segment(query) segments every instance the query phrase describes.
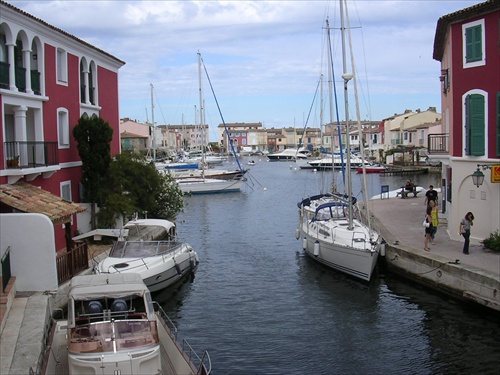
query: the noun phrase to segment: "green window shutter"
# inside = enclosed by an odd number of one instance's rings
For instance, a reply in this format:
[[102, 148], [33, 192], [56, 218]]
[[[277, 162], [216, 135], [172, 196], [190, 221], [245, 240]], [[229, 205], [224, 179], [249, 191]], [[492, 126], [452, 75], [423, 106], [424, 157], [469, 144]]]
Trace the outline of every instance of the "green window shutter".
[[485, 103], [484, 96], [477, 94], [474, 94], [467, 96], [466, 101], [466, 155], [483, 156], [485, 153]]
[[497, 156], [500, 156], [500, 92], [497, 92], [496, 103], [497, 119], [497, 123], [496, 130], [497, 132], [496, 137], [496, 146]]
[[466, 29], [466, 62], [468, 63], [482, 60], [482, 29], [481, 24], [473, 27]]

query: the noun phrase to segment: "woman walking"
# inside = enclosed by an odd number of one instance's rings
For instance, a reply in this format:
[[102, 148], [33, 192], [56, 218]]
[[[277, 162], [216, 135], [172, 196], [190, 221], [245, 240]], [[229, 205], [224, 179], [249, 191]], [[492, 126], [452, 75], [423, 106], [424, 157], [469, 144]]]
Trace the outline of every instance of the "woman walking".
[[429, 203], [431, 210], [432, 224], [433, 230], [430, 237], [431, 242], [434, 246], [435, 233], [436, 234], [439, 223], [439, 221], [438, 210], [436, 206], [436, 202], [431, 200]]
[[428, 207], [426, 211], [425, 222], [429, 225], [425, 227], [425, 233], [424, 250], [426, 251], [430, 251], [429, 244], [429, 243], [433, 229], [431, 211], [431, 207]]
[[471, 227], [473, 224], [474, 216], [472, 212], [468, 212], [462, 220], [461, 220], [459, 228], [459, 234], [463, 236], [465, 240], [463, 249], [463, 253], [468, 255], [469, 254], [470, 232]]

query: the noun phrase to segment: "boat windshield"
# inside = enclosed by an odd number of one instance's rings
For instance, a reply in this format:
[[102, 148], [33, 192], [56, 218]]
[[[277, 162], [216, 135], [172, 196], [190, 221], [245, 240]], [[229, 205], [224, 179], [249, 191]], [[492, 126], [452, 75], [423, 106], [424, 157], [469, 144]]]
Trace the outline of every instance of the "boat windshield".
[[116, 241], [108, 256], [118, 258], [136, 258], [149, 257], [172, 252], [181, 247], [183, 243], [174, 241]]
[[74, 353], [113, 352], [153, 346], [159, 343], [156, 321], [150, 321], [146, 319], [130, 319], [128, 320], [116, 320], [81, 324], [68, 330], [69, 352]]
[[343, 219], [347, 216], [345, 211], [346, 205], [342, 204], [334, 203], [328, 203], [319, 206], [316, 210], [315, 217], [314, 215], [313, 221], [324, 221], [332, 219]]

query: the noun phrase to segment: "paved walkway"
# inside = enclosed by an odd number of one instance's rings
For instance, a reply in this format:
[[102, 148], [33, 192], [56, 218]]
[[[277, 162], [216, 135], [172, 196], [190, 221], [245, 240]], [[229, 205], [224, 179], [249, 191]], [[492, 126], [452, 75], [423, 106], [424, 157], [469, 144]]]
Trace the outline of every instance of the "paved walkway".
[[[450, 240], [447, 231], [447, 224], [438, 226], [434, 245], [430, 244], [431, 252], [424, 252], [424, 228], [422, 224], [425, 214], [425, 196], [420, 197], [403, 199], [399, 198], [380, 199], [370, 200], [372, 214], [375, 218], [375, 225], [379, 227], [385, 240], [393, 245], [396, 241], [408, 250], [431, 257], [441, 257], [451, 261], [459, 260], [462, 265], [485, 272], [500, 279], [500, 254], [484, 248], [480, 245], [470, 245], [469, 255], [462, 254], [463, 241]], [[458, 227], [450, 229], [458, 232]]]
[[46, 317], [48, 296], [41, 292], [34, 293], [18, 293], [14, 299], [11, 309], [7, 318], [6, 324], [0, 339], [0, 374], [27, 374], [31, 366], [35, 370], [41, 351], [45, 317]]

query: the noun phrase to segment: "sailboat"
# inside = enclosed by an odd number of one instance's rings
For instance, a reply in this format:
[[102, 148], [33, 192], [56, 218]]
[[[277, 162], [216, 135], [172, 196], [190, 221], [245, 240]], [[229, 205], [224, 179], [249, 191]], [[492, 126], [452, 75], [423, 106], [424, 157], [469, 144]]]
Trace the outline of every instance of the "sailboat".
[[[205, 174], [206, 155], [204, 150], [201, 155], [201, 176], [197, 177], [179, 178], [175, 180], [184, 194], [209, 194], [218, 193], [239, 192], [244, 184], [246, 180], [240, 175], [232, 179], [207, 178]], [[198, 51], [199, 82], [200, 118], [200, 125], [204, 125], [204, 105], [202, 91], [202, 82], [201, 55]]]
[[[357, 200], [352, 193], [349, 137], [346, 137], [346, 147], [345, 170], [344, 168], [346, 193], [334, 192], [307, 197], [298, 203], [299, 211], [299, 225], [296, 232], [296, 239], [302, 239], [302, 246], [308, 256], [317, 261], [331, 268], [365, 281], [370, 281], [376, 265], [382, 241], [381, 235], [371, 228], [369, 214], [365, 215], [368, 224], [362, 219], [361, 214], [357, 206]], [[342, 40], [344, 98], [345, 102], [346, 134], [349, 134], [348, 87], [348, 83], [355, 75], [347, 72], [345, 44], [345, 36], [344, 17], [347, 13], [347, 8], [344, 12], [344, 0], [340, 0], [340, 9]], [[331, 59], [330, 29], [328, 19], [326, 27], [328, 39], [329, 59]], [[330, 100], [330, 112], [331, 122], [334, 124], [332, 100]], [[329, 74], [333, 75], [332, 63], [329, 63]], [[333, 79], [330, 79], [330, 93], [334, 92], [331, 87]], [[358, 123], [360, 122], [358, 109]]]

